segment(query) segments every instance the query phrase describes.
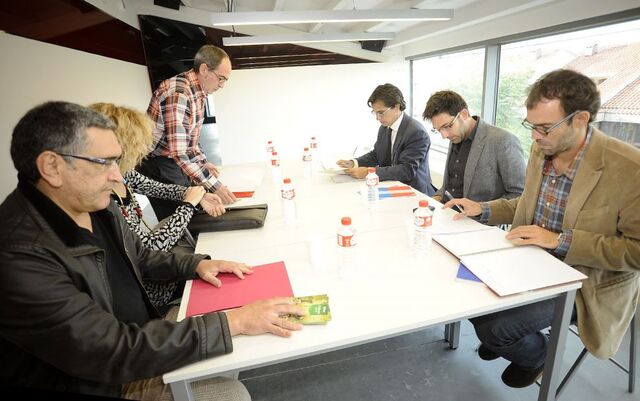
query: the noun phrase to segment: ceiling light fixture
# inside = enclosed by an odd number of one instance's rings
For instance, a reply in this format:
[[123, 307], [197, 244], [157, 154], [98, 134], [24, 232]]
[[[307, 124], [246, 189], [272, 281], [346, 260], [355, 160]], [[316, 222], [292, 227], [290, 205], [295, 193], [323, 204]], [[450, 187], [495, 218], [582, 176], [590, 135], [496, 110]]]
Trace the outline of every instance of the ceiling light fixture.
[[297, 43], [332, 42], [357, 41], [386, 40], [392, 40], [396, 37], [394, 33], [369, 32], [361, 32], [359, 33], [349, 33], [305, 34], [274, 35], [258, 36], [224, 37], [223, 42], [224, 46], [267, 45], [272, 44]]
[[316, 11], [284, 11], [212, 13], [211, 20], [213, 26], [250, 25], [316, 23], [359, 22], [416, 21], [429, 21], [448, 20], [453, 17], [453, 9], [428, 9], [386, 10], [374, 9], [376, 10], [338, 10]]

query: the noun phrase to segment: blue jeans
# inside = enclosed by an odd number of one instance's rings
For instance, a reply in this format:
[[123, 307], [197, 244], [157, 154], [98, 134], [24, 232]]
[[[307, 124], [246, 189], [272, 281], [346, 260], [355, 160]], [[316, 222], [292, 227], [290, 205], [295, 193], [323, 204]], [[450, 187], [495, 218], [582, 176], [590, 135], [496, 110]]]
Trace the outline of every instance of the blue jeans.
[[[486, 348], [524, 369], [537, 369], [544, 364], [546, 354], [548, 339], [541, 331], [551, 325], [555, 308], [555, 298], [535, 303], [470, 319], [480, 340]], [[574, 305], [571, 321], [575, 321], [576, 312]]]

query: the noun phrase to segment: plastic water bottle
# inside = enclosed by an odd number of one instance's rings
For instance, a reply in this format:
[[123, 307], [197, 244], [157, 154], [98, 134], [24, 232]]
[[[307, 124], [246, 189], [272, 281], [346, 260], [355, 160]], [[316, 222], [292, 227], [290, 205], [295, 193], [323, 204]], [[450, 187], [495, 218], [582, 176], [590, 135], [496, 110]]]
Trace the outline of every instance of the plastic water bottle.
[[313, 157], [315, 160], [318, 156], [318, 144], [317, 140], [315, 136], [312, 136], [310, 140], [310, 145], [309, 147]]
[[280, 159], [277, 152], [275, 151], [271, 153], [271, 165], [272, 179], [275, 184], [277, 184], [281, 182], [281, 174]]
[[312, 136], [310, 140], [310, 146], [309, 146], [312, 156], [313, 160], [312, 164], [316, 170], [320, 168], [321, 164], [321, 158], [318, 146], [318, 142], [315, 136]]
[[267, 153], [267, 160], [269, 160], [271, 158], [272, 154], [275, 150], [275, 148], [273, 144], [273, 141], [269, 140], [267, 143], [266, 149]]
[[281, 190], [281, 194], [284, 220], [286, 224], [291, 224], [295, 223], [296, 219], [296, 211], [295, 194], [295, 190], [291, 182], [291, 178], [284, 178], [283, 183]]
[[419, 200], [419, 206], [414, 213], [414, 250], [419, 254], [425, 254], [430, 245], [432, 238], [432, 220], [433, 214], [429, 208], [427, 200]]
[[310, 148], [305, 147], [304, 150], [302, 158], [304, 166], [304, 175], [305, 179], [311, 179], [312, 173], [312, 164], [313, 158], [312, 154], [309, 149]]
[[350, 217], [341, 217], [341, 224], [337, 232], [337, 237], [338, 253], [337, 262], [340, 276], [344, 277], [348, 277], [354, 273], [357, 267], [355, 264], [355, 251], [354, 247], [356, 246], [355, 230], [351, 224], [352, 222]]
[[365, 179], [366, 185], [366, 196], [367, 208], [370, 212], [375, 209], [377, 205], [379, 197], [379, 188], [378, 190], [379, 178], [375, 172], [375, 168], [369, 166], [368, 173]]

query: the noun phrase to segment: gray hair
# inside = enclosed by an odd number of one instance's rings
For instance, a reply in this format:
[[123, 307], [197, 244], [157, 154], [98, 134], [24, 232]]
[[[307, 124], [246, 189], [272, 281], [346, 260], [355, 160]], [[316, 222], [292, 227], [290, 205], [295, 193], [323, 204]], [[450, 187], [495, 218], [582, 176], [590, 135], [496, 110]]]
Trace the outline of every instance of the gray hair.
[[223, 59], [229, 58], [228, 54], [224, 50], [213, 45], [204, 45], [199, 49], [194, 58], [193, 68], [197, 72], [199, 69], [201, 64], [205, 64], [211, 69], [215, 69], [219, 66]]
[[36, 159], [41, 153], [48, 150], [55, 152], [71, 154], [79, 154], [83, 152], [86, 146], [86, 139], [87, 129], [93, 127], [102, 129], [115, 130], [116, 126], [112, 121], [100, 113], [79, 105], [72, 103], [57, 101], [42, 103], [28, 111], [18, 122], [13, 131], [10, 150], [12, 159], [20, 180], [25, 180], [36, 183], [40, 176], [36, 163]]

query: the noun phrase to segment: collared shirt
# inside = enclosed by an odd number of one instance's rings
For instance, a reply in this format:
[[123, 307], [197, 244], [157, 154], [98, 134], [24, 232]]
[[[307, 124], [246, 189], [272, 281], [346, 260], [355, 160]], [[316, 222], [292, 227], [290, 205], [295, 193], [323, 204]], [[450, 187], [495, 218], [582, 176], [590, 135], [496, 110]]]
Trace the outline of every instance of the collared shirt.
[[389, 127], [391, 130], [391, 160], [393, 160], [393, 149], [396, 137], [400, 126], [404, 117], [404, 113], [401, 113], [400, 117], [396, 119], [396, 121], [392, 123]]
[[[543, 165], [542, 172], [543, 176], [534, 214], [533, 224], [552, 232], [562, 233], [558, 247], [550, 251], [556, 256], [563, 260], [568, 252], [572, 239], [573, 233], [573, 229], [562, 229], [562, 224], [569, 194], [579, 166], [585, 155], [592, 136], [592, 128], [589, 127], [584, 143], [567, 170], [562, 174], [557, 174], [553, 166], [551, 158], [545, 158]], [[490, 209], [487, 202], [481, 203], [482, 211], [479, 221], [485, 223], [490, 219]]]
[[543, 177], [534, 215], [533, 224], [550, 231], [563, 234], [560, 240], [560, 245], [554, 251], [557, 257], [564, 258], [567, 254], [572, 237], [572, 230], [563, 230], [562, 225], [568, 197], [580, 163], [584, 157], [587, 148], [591, 138], [592, 130], [590, 126], [584, 143], [571, 164], [563, 174], [557, 174], [553, 166], [552, 158], [546, 158], [543, 165]]
[[464, 181], [464, 176], [467, 162], [478, 125], [478, 116], [473, 116], [476, 123], [468, 137], [458, 144], [453, 144], [451, 148], [451, 152], [448, 159], [447, 172], [448, 177], [447, 182], [447, 189], [455, 198], [459, 198], [463, 197]]
[[[401, 113], [400, 117], [396, 119], [396, 121], [390, 126], [385, 128], [390, 128], [391, 130], [391, 162], [393, 159], [393, 148], [398, 131], [404, 117], [404, 113]], [[354, 168], [360, 167], [359, 166], [357, 159], [354, 158], [350, 160], [354, 163]]]
[[174, 159], [183, 171], [197, 184], [204, 185], [207, 189], [216, 191], [222, 184], [203, 166], [208, 162], [199, 144], [199, 140], [204, 119], [206, 99], [207, 95], [201, 87], [196, 72], [192, 69], [162, 82], [155, 91], [148, 107], [147, 113], [155, 123], [153, 134], [154, 150], [150, 153], [150, 157], [166, 157]]

